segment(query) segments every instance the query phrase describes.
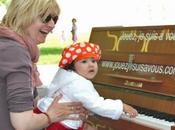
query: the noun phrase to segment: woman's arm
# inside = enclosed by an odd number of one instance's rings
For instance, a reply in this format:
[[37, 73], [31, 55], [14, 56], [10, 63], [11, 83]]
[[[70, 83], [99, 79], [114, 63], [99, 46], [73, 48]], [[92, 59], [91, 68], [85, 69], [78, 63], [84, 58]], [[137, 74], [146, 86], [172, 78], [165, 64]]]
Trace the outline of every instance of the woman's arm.
[[[27, 111], [18, 113], [10, 112], [10, 116], [13, 127], [17, 130], [36, 130], [41, 129], [49, 125], [48, 122], [48, 117], [44, 114], [36, 114], [31, 110], [29, 111]], [[79, 114], [83, 113], [84, 109], [82, 107], [81, 103], [76, 102], [68, 103], [58, 103], [59, 97], [56, 97], [49, 108], [47, 112], [51, 120], [51, 122], [54, 122], [61, 121], [65, 119], [71, 119], [75, 120], [79, 118], [75, 117], [68, 117], [69, 113], [70, 114], [80, 113]]]
[[10, 112], [10, 116], [13, 127], [17, 130], [38, 130], [43, 128], [47, 126], [47, 117], [43, 114], [34, 114], [32, 110], [28, 111], [18, 113]]

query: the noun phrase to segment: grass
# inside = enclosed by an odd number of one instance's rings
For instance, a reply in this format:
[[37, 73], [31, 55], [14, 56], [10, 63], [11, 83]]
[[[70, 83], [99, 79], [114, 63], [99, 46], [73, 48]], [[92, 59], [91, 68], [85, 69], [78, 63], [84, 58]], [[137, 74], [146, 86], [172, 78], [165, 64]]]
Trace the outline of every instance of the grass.
[[60, 61], [61, 56], [62, 48], [57, 48], [59, 47], [56, 48], [51, 47], [47, 48], [43, 48], [39, 49], [42, 50], [40, 52], [40, 56], [38, 64], [54, 64], [58, 63], [59, 59]]
[[[54, 34], [49, 34], [47, 38], [45, 43], [39, 45], [40, 53], [40, 55], [39, 60], [37, 64], [58, 64], [59, 60], [61, 59], [61, 55], [63, 48], [71, 44], [72, 43], [71, 38], [70, 38], [63, 43], [60, 41], [58, 37]], [[88, 41], [88, 36], [89, 35], [85, 34], [79, 38], [79, 41]]]

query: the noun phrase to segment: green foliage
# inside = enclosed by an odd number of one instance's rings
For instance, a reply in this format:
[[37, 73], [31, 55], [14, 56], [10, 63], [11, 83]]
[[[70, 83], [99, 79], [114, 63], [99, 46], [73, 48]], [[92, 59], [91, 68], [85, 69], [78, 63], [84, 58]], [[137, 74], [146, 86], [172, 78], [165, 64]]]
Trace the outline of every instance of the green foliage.
[[[38, 64], [58, 64], [58, 63], [61, 58], [61, 54], [64, 47], [70, 45], [72, 43], [71, 36], [70, 39], [69, 37], [67, 41], [63, 43], [59, 40], [57, 35], [51, 34], [47, 37], [45, 44], [44, 42], [44, 44], [40, 44], [39, 47], [40, 51], [40, 55], [39, 59]], [[84, 35], [80, 37], [79, 36], [79, 41], [88, 41], [87, 38], [88, 40], [88, 35]]]
[[9, 4], [10, 0], [0, 0], [0, 7], [2, 4], [7, 6]]
[[3, 4], [5, 4], [6, 0], [0, 0], [0, 5]]

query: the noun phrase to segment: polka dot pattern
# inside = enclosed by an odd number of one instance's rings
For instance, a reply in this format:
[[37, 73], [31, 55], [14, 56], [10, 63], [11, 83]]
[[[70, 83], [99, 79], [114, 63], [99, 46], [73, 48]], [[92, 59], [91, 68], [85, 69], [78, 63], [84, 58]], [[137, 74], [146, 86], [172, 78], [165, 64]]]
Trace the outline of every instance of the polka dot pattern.
[[97, 61], [100, 60], [101, 55], [101, 51], [99, 46], [96, 44], [91, 43], [87, 42], [80, 42], [82, 43], [78, 43], [70, 45], [70, 46], [65, 48], [62, 53], [62, 57], [59, 63], [59, 67], [64, 68], [70, 64], [73, 63], [71, 62], [75, 60], [77, 61], [83, 59], [89, 58], [93, 58], [97, 60]]

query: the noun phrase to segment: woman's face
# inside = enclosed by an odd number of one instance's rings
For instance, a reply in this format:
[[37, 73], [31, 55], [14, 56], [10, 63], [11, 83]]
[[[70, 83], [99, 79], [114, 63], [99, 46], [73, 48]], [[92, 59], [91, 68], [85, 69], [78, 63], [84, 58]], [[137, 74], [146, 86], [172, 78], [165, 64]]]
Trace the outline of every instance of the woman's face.
[[28, 36], [31, 40], [32, 39], [33, 42], [37, 44], [44, 43], [47, 35], [52, 31], [55, 26], [55, 24], [56, 24], [52, 18], [48, 21], [47, 22], [43, 22], [42, 20], [38, 18], [39, 19], [36, 19], [34, 23], [30, 25], [27, 29], [27, 38]]

